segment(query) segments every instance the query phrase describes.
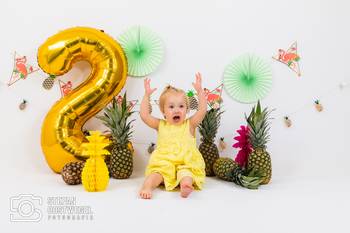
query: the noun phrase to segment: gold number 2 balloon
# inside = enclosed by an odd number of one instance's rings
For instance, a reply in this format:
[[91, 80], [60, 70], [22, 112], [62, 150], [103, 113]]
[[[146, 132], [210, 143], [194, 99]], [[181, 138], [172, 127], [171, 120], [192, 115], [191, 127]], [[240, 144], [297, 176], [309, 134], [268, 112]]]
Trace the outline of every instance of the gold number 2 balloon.
[[65, 164], [69, 162], [76, 161], [82, 157], [83, 152], [81, 148], [81, 144], [85, 138], [82, 131], [82, 127], [86, 121], [97, 113], [111, 101], [113, 97], [117, 95], [123, 87], [125, 83], [127, 75], [127, 62], [123, 51], [120, 45], [112, 38], [103, 32], [97, 29], [81, 27], [77, 27], [65, 30], [49, 38], [38, 48], [38, 63], [44, 72], [53, 75], [62, 75], [68, 72], [76, 62], [83, 60], [89, 62], [91, 66], [91, 73], [87, 79], [70, 93], [56, 103], [47, 114], [42, 125], [41, 146], [47, 162], [52, 170], [59, 173]]

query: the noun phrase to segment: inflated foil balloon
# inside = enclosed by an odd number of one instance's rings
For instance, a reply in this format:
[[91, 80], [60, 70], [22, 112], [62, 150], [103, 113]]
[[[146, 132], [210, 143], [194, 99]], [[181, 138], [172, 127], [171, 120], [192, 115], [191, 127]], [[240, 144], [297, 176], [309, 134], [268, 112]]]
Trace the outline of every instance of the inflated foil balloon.
[[97, 29], [82, 27], [76, 27], [62, 31], [51, 37], [43, 44], [38, 48], [38, 64], [47, 74], [59, 76], [68, 72], [76, 62], [84, 60], [90, 63], [92, 69], [90, 74], [86, 80], [66, 96], [54, 104], [54, 105], [45, 117], [42, 127], [41, 143], [43, 152], [50, 168], [58, 174], [66, 163], [76, 161], [85, 153], [81, 150], [81, 145], [85, 137], [82, 131], [82, 127], [87, 120], [92, 117], [107, 105], [119, 92], [123, 87], [125, 83], [127, 75], [127, 62], [121, 47], [115, 40], [103, 32]]

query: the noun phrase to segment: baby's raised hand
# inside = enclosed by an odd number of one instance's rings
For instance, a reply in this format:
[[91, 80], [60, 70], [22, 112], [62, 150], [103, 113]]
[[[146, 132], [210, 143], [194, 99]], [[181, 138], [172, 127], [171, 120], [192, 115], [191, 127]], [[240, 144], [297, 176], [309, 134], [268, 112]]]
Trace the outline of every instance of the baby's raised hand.
[[146, 78], [144, 80], [144, 85], [145, 93], [147, 96], [151, 96], [154, 91], [156, 91], [157, 88], [155, 88], [151, 89], [150, 84], [150, 79]]
[[196, 80], [194, 84], [193, 82], [192, 84], [197, 93], [200, 93], [202, 90], [202, 78], [201, 73], [198, 72], [194, 75], [196, 76]]

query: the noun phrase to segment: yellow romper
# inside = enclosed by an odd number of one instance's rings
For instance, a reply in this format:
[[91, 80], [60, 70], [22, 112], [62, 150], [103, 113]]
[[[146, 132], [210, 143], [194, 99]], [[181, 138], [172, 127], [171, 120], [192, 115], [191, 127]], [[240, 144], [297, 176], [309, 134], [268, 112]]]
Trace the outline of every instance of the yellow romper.
[[202, 189], [202, 184], [204, 183], [205, 175], [205, 163], [199, 151], [196, 146], [196, 138], [191, 135], [189, 125], [189, 121], [188, 119], [182, 124], [177, 126], [169, 124], [164, 120], [160, 120], [158, 131], [158, 137], [157, 146], [150, 158], [145, 174], [147, 176], [152, 173], [158, 173], [162, 175], [164, 180], [164, 184], [167, 191], [173, 190], [174, 188], [178, 186], [182, 178], [186, 176], [189, 176], [193, 178], [195, 188]]

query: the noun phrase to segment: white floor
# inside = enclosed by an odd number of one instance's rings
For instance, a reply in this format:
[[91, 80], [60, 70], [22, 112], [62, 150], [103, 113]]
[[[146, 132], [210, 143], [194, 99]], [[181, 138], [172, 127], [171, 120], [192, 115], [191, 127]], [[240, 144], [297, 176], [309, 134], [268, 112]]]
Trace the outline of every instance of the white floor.
[[[8, 232], [83, 232], [187, 232], [191, 231], [196, 232], [264, 232], [268, 233], [305, 232], [350, 232], [349, 220], [350, 202], [350, 183], [348, 177], [338, 177], [334, 174], [328, 178], [302, 177], [297, 178], [279, 177], [273, 177], [272, 183], [262, 187], [258, 190], [247, 190], [230, 183], [213, 178], [208, 178], [204, 190], [195, 192], [187, 199], [181, 198], [178, 192], [167, 192], [159, 189], [154, 192], [154, 198], [150, 200], [142, 200], [137, 197], [137, 192], [143, 180], [142, 174], [135, 174], [129, 180], [110, 180], [108, 188], [105, 192], [95, 193], [89, 193], [84, 191], [82, 186], [67, 186], [58, 174], [48, 173], [27, 176], [3, 177], [6, 184], [3, 188], [1, 194], [1, 225]], [[52, 219], [52, 215], [49, 216], [49, 207], [55, 205], [47, 202], [54, 197], [75, 197], [74, 204], [61, 203], [61, 206], [90, 206], [93, 220]], [[21, 216], [18, 212], [29, 213], [28, 206], [19, 207], [21, 201], [23, 205], [26, 200], [30, 200], [36, 209], [40, 210], [42, 214], [39, 222], [12, 222], [18, 220], [37, 218], [33, 216]], [[32, 198], [18, 196], [22, 194], [34, 194]], [[42, 204], [38, 203], [37, 197], [41, 198]], [[11, 213], [15, 220], [9, 221]]]

